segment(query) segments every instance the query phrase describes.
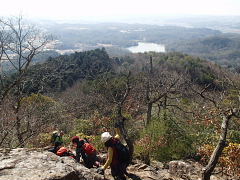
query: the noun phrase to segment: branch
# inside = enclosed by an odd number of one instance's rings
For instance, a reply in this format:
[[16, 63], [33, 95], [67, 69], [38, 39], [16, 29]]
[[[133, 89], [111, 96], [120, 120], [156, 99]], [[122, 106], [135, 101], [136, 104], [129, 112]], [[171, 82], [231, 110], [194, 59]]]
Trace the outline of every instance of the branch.
[[3, 51], [5, 55], [6, 56], [8, 61], [9, 61], [16, 70], [18, 70], [17, 66], [14, 65], [14, 64], [8, 55], [5, 50]]
[[209, 85], [205, 86], [205, 88], [203, 88], [201, 92], [199, 92], [196, 90], [192, 88], [191, 89], [201, 97], [204, 99], [205, 99], [213, 103], [216, 108], [218, 108], [217, 102], [213, 99], [206, 96], [204, 94], [208, 88], [209, 88], [211, 84], [207, 84]]
[[151, 103], [155, 103], [165, 96], [170, 92], [172, 87], [174, 87], [175, 84], [176, 86], [176, 84], [179, 80], [181, 78], [176, 79], [171, 85], [170, 83], [170, 85], [167, 89], [165, 93], [164, 91], [164, 93], [160, 95], [156, 98], [149, 102]]
[[166, 105], [169, 107], [174, 107], [185, 113], [193, 114], [194, 116], [195, 113], [191, 111], [186, 111], [178, 106], [178, 105], [173, 104], [169, 105], [171, 104]]
[[0, 141], [0, 146], [1, 146], [7, 136], [8, 136], [9, 132], [7, 130], [2, 138], [1, 143]]
[[131, 89], [130, 86], [130, 78], [131, 72], [129, 71], [127, 76], [127, 80], [125, 92], [123, 98], [120, 103], [121, 105], [122, 106], [128, 96]]

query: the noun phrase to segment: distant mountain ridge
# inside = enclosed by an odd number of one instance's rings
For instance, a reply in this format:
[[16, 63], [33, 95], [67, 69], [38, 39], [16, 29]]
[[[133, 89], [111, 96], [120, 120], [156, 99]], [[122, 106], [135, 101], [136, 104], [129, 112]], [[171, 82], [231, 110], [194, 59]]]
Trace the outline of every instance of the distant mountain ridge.
[[49, 58], [46, 62], [41, 64], [37, 64], [31, 67], [25, 76], [25, 93], [34, 93], [55, 92], [62, 91], [69, 87], [73, 85], [75, 81], [83, 79], [91, 79], [100, 74], [111, 70], [112, 66], [111, 60], [108, 55], [105, 49], [98, 49], [89, 51], [81, 52], [76, 52], [72, 54], [59, 56], [55, 58]]
[[[94, 80], [102, 74], [109, 72], [115, 72], [116, 68], [122, 68], [127, 67], [130, 69], [134, 67], [143, 66], [144, 69], [148, 61], [149, 55], [145, 54], [139, 54], [131, 55], [121, 58], [110, 58], [105, 49], [97, 49], [89, 51], [81, 52], [76, 52], [72, 54], [68, 55], [63, 55], [54, 58], [50, 58], [44, 63], [33, 65], [29, 70], [25, 76], [24, 81], [24, 93], [28, 94], [35, 93], [41, 93], [60, 92], [65, 90], [73, 85], [78, 81], [83, 80]], [[199, 58], [190, 56], [186, 54], [178, 53], [154, 53], [153, 56], [157, 61], [155, 62], [160, 66], [161, 64], [171, 71], [175, 69], [182, 73], [187, 72], [190, 76], [190, 80], [200, 85], [206, 85], [204, 84], [214, 83], [214, 79], [217, 77], [213, 69], [209, 67], [209, 62], [202, 60]], [[219, 67], [215, 64], [216, 68]]]
[[86, 48], [98, 45], [99, 44], [110, 44], [114, 46], [123, 47], [125, 48], [136, 45], [140, 41], [156, 43], [165, 44], [167, 45], [179, 41], [200, 38], [221, 34], [220, 31], [207, 28], [189, 28], [177, 26], [160, 26], [156, 25], [136, 24], [112, 23], [103, 23], [99, 24], [53, 24], [50, 26], [45, 27], [50, 33], [54, 34], [59, 41], [63, 42], [56, 45], [56, 49], [69, 49]]
[[167, 49], [170, 51], [176, 51], [193, 55], [201, 57], [215, 62], [221, 65], [235, 70], [239, 69], [240, 65], [240, 36], [236, 34], [222, 34], [222, 35], [207, 37], [209, 38], [204, 38], [173, 44], [171, 48]]

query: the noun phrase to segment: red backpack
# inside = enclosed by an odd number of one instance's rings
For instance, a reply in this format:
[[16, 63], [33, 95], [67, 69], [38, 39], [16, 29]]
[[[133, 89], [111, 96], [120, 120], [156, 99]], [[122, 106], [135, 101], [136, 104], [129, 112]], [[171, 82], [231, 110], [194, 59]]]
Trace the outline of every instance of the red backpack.
[[65, 156], [67, 154], [68, 150], [66, 147], [61, 147], [57, 152], [56, 154], [59, 156]]
[[73, 158], [75, 158], [74, 154], [68, 149], [65, 147], [61, 147], [57, 152], [56, 154], [61, 157], [65, 156], [69, 156]]
[[85, 153], [89, 155], [93, 154], [97, 151], [96, 150], [90, 143], [84, 143], [83, 148]]

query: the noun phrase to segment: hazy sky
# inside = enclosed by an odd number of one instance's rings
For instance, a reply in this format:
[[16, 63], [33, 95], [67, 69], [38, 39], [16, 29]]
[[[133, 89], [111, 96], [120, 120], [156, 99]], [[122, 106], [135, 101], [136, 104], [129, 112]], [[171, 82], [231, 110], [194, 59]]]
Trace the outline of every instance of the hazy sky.
[[142, 15], [142, 16], [153, 15], [180, 15], [178, 14], [187, 15], [240, 15], [240, 0], [2, 0], [0, 7], [0, 16], [13, 15], [17, 15], [21, 14], [28, 17], [48, 18], [53, 19], [81, 19], [95, 17], [108, 17], [110, 18], [122, 16], [128, 17]]

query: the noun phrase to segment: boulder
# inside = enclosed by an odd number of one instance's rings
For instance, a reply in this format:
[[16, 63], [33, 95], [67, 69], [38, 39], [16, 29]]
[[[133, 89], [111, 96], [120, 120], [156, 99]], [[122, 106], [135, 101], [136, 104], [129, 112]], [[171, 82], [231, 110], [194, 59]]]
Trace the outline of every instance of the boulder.
[[103, 180], [104, 178], [103, 176], [96, 173], [92, 170], [85, 167], [81, 164], [75, 162], [75, 160], [69, 157], [60, 157], [48, 151], [19, 148], [18, 149], [14, 149], [9, 152], [0, 152], [0, 180]]
[[[172, 178], [182, 180], [180, 179], [187, 180], [201, 180], [201, 176], [203, 168], [203, 166], [197, 162], [189, 160], [181, 161], [183, 160], [178, 160], [176, 161], [170, 161], [168, 164], [169, 171], [168, 171]], [[229, 179], [219, 174], [214, 173], [214, 175], [212, 175], [210, 179], [213, 180], [224, 180]], [[230, 179], [232, 179], [231, 177]]]

